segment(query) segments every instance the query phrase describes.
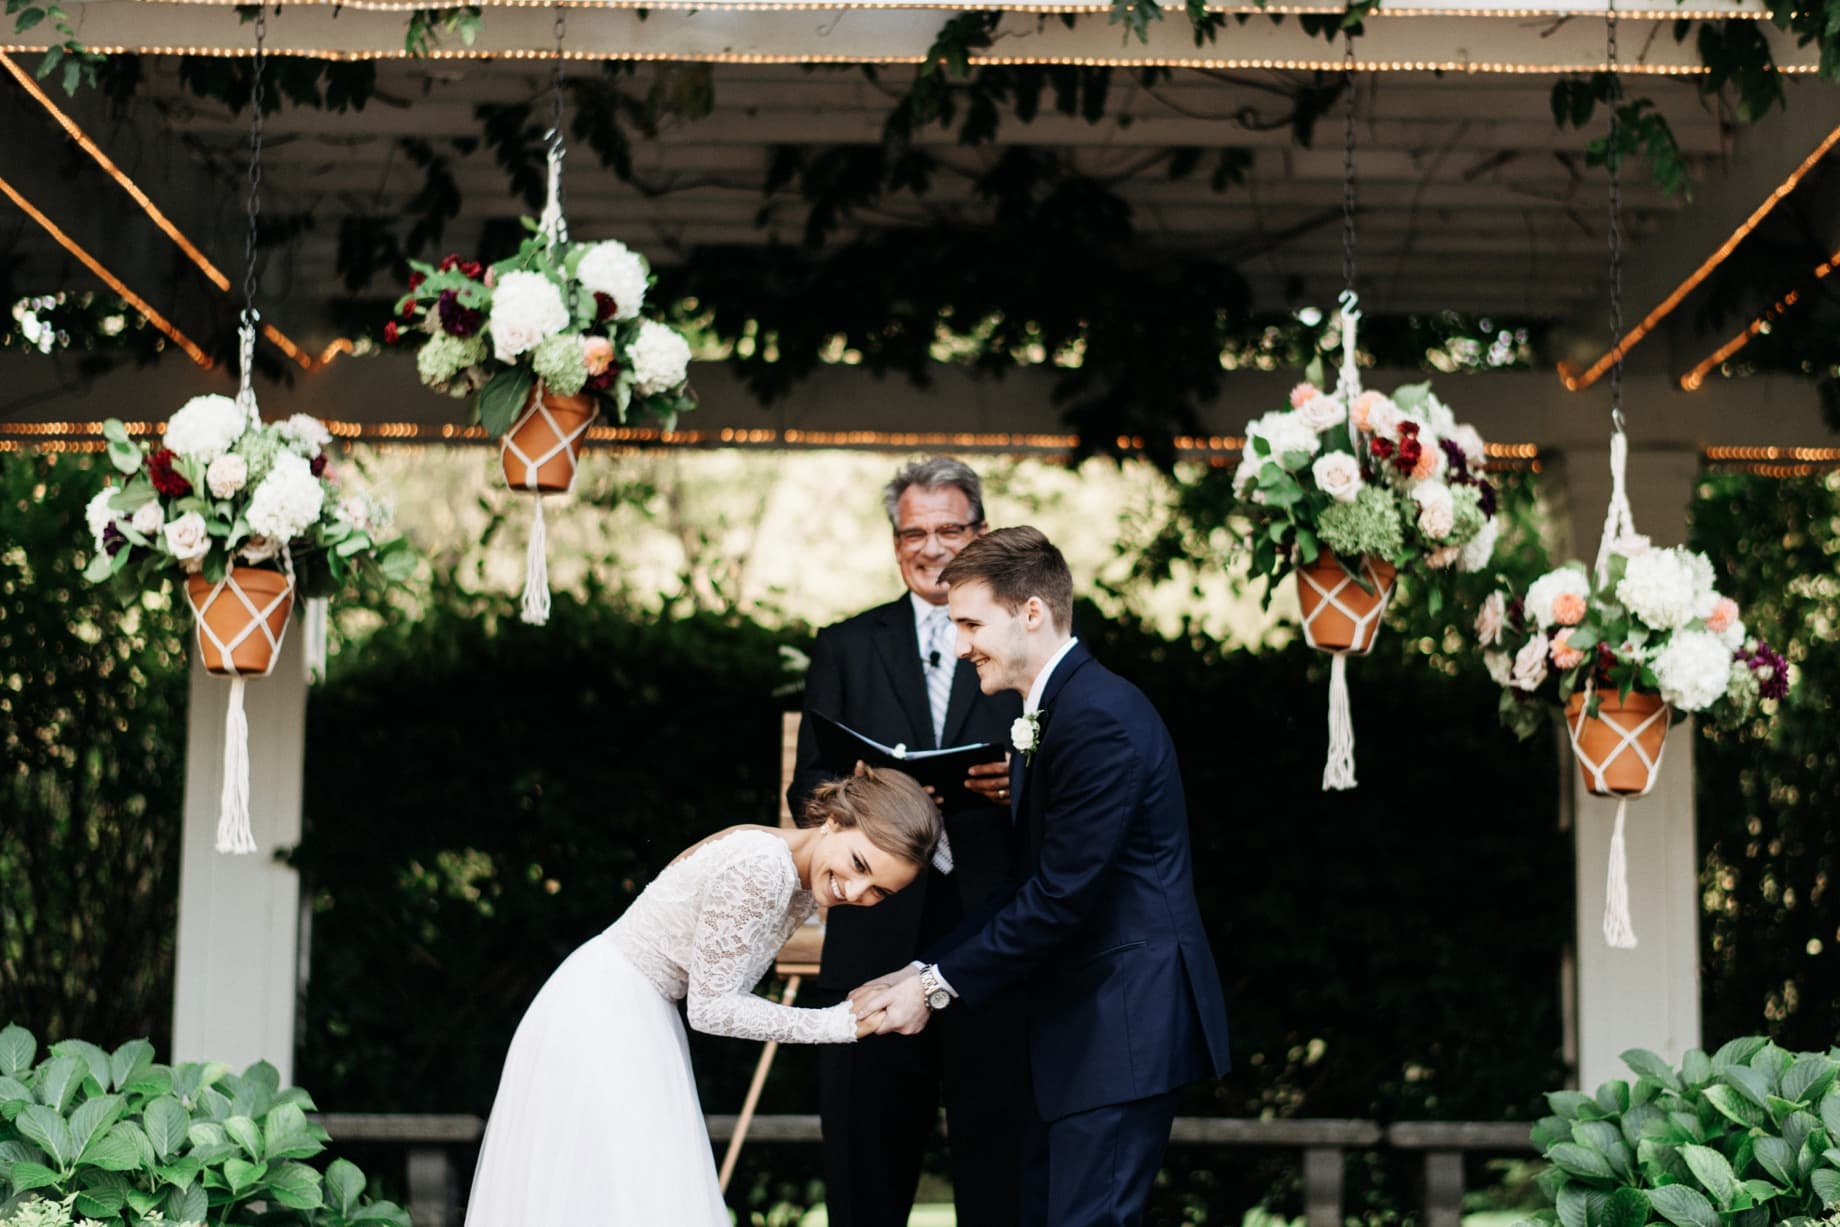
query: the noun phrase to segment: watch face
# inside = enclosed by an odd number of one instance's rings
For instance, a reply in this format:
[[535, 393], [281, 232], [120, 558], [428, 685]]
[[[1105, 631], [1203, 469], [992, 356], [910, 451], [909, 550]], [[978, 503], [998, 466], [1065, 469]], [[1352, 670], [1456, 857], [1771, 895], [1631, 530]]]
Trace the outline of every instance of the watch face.
[[931, 1009], [937, 1010], [945, 1008], [951, 999], [950, 994], [943, 989], [935, 989], [928, 997], [928, 1003]]

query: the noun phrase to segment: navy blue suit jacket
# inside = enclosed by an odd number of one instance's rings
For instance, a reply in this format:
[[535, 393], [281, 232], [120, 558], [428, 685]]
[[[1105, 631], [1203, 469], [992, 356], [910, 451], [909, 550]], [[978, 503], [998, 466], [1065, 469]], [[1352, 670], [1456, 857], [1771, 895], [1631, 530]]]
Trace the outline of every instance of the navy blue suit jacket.
[[1195, 900], [1187, 812], [1173, 744], [1159, 715], [1138, 688], [1107, 670], [1077, 642], [1055, 667], [1044, 689], [1039, 744], [1025, 767], [1021, 753], [1012, 758], [1012, 813], [1016, 824], [1019, 888], [978, 931], [946, 948], [934, 962], [962, 1001], [975, 1006], [1017, 985], [1028, 1021], [1036, 1108], [1044, 1120], [1157, 1095], [1228, 1070], [1227, 1024], [1221, 982]]

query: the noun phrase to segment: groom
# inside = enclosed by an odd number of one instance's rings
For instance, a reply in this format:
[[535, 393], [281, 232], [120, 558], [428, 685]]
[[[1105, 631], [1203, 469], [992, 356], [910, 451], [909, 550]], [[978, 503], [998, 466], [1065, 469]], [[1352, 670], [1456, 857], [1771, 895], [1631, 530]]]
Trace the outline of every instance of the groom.
[[936, 1011], [977, 1005], [1014, 984], [1025, 989], [1033, 1112], [1024, 1142], [1023, 1221], [1033, 1227], [1120, 1227], [1139, 1224], [1167, 1143], [1179, 1087], [1228, 1069], [1226, 1018], [1220, 982], [1194, 897], [1187, 813], [1173, 745], [1160, 717], [1139, 689], [1099, 665], [1071, 633], [1072, 581], [1061, 552], [1034, 527], [997, 529], [966, 546], [943, 571], [960, 657], [974, 664], [984, 694], [1013, 690], [1025, 695], [1024, 717], [1016, 723], [1010, 794], [1019, 889], [977, 928], [968, 925], [936, 949], [937, 957], [853, 992], [858, 1015], [887, 1008], [883, 1029], [916, 1034]]

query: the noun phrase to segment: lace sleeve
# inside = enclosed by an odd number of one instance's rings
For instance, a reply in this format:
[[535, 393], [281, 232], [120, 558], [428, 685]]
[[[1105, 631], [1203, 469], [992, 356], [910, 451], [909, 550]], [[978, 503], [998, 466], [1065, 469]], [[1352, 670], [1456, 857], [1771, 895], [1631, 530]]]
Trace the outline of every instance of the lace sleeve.
[[751, 1040], [796, 1043], [843, 1043], [855, 1040], [855, 1021], [847, 1001], [823, 1010], [780, 1006], [750, 991], [783, 940], [790, 867], [780, 859], [747, 857], [720, 870], [710, 882], [696, 926], [688, 972], [686, 1007], [690, 1026], [705, 1033]]

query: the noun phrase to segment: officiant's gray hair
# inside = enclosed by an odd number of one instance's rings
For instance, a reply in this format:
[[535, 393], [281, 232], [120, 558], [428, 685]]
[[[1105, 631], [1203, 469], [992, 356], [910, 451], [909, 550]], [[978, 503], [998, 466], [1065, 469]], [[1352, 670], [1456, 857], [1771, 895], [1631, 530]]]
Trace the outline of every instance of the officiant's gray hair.
[[820, 783], [806, 802], [801, 826], [812, 827], [832, 820], [841, 829], [860, 829], [870, 842], [889, 855], [923, 866], [930, 862], [943, 829], [939, 808], [916, 780], [901, 771], [863, 767], [860, 774]]
[[982, 525], [985, 519], [981, 480], [974, 469], [953, 457], [937, 456], [908, 463], [899, 470], [883, 490], [885, 510], [892, 526], [899, 531], [897, 507], [900, 498], [909, 488], [916, 487], [925, 490], [956, 488], [966, 496], [970, 505], [973, 525]]

